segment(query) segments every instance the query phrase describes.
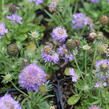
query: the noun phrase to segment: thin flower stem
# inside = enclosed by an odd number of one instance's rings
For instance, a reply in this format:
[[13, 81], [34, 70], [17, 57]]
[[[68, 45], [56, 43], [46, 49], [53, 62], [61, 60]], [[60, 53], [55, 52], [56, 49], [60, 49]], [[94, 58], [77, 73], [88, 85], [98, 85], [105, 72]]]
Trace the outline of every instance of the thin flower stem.
[[4, 20], [4, 0], [2, 0], [2, 17]]
[[74, 60], [77, 67], [80, 72], [81, 72], [80, 68], [77, 61], [76, 56], [75, 56]]
[[97, 51], [97, 47], [95, 47], [95, 50], [93, 58], [91, 67], [91, 71], [92, 71], [94, 62], [95, 60], [96, 55]]
[[85, 74], [87, 71], [87, 49], [85, 52]]
[[12, 84], [16, 90], [17, 90], [26, 96], [28, 96], [28, 94], [27, 94], [21, 90], [11, 81]]

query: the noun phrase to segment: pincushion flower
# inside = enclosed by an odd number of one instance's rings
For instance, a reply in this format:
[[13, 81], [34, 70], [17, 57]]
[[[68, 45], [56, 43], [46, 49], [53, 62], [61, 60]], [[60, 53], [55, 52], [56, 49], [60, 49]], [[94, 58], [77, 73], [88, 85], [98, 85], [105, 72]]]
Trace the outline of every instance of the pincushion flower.
[[50, 62], [55, 63], [55, 64], [59, 62], [59, 56], [55, 51], [54, 52], [50, 46], [45, 46], [42, 51], [42, 57], [45, 61], [46, 62]]
[[5, 24], [0, 24], [0, 35], [6, 35], [4, 34], [8, 33], [8, 29], [5, 28]]
[[78, 76], [76, 72], [75, 72], [73, 68], [69, 68], [68, 71], [68, 73], [72, 76], [72, 80], [73, 82], [77, 82], [78, 78]]
[[60, 42], [64, 42], [68, 36], [67, 33], [66, 29], [63, 27], [57, 27], [55, 28], [54, 28], [51, 34], [51, 36], [52, 36], [54, 40], [56, 40]]
[[65, 61], [66, 62], [74, 60], [74, 56], [67, 50], [66, 45], [64, 45], [60, 46], [57, 50], [57, 51], [60, 57], [61, 56]]
[[5, 17], [10, 20], [11, 20], [15, 23], [22, 24], [22, 17], [17, 15], [18, 14], [12, 14], [12, 15]]
[[98, 3], [100, 1], [98, 0], [89, 0], [93, 3]]
[[86, 15], [82, 13], [77, 13], [73, 15], [73, 17], [72, 24], [73, 24], [72, 28], [75, 29], [80, 29], [88, 25], [90, 25], [91, 27], [92, 23], [90, 22], [90, 18], [88, 17], [86, 17]]
[[39, 86], [41, 86], [45, 81], [46, 83], [46, 77], [47, 75], [42, 68], [35, 64], [30, 64], [25, 67], [23, 69], [19, 75], [19, 83], [21, 87], [31, 91], [36, 91], [37, 93]]
[[31, 2], [35, 2], [37, 6], [38, 5], [41, 4], [45, 1], [43, 0], [28, 0]]
[[98, 106], [95, 105], [88, 108], [89, 109], [102, 109]]
[[95, 88], [99, 88], [106, 87], [107, 86], [107, 82], [106, 82], [99, 81], [95, 83]]
[[12, 95], [6, 94], [4, 96], [0, 98], [0, 109], [22, 109], [19, 103], [17, 102], [19, 101], [15, 101], [11, 96]]

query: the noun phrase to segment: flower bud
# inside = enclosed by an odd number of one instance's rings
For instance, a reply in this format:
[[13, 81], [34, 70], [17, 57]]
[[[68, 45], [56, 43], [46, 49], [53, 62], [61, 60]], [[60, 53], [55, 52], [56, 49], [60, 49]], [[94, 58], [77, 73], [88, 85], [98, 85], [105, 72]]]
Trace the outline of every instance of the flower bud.
[[7, 83], [12, 80], [12, 75], [10, 74], [5, 74], [7, 75], [3, 76], [3, 82], [6, 83]]
[[83, 50], [89, 50], [91, 47], [88, 45], [84, 45], [83, 48]]
[[104, 53], [105, 53], [108, 47], [108, 45], [106, 44], [101, 44], [103, 45], [98, 45], [97, 49], [99, 51], [97, 52]]

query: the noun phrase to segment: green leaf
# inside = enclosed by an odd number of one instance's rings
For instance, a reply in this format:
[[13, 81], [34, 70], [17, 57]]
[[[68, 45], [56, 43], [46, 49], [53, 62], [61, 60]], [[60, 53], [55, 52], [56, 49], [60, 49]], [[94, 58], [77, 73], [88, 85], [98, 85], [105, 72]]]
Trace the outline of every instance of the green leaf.
[[77, 103], [79, 101], [80, 97], [80, 96], [81, 95], [77, 94], [72, 96], [68, 99], [67, 103], [70, 105], [73, 105]]

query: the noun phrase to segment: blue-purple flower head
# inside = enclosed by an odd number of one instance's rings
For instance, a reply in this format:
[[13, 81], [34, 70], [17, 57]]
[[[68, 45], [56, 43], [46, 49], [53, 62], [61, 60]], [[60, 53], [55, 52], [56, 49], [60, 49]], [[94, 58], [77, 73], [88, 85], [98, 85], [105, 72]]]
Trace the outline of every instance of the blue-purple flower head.
[[19, 103], [17, 102], [19, 101], [15, 101], [11, 96], [12, 95], [6, 94], [4, 96], [0, 98], [0, 109], [22, 109]]
[[15, 23], [22, 24], [22, 17], [17, 15], [18, 14], [12, 14], [12, 15], [5, 17], [10, 20], [11, 20]]
[[101, 0], [91, 0], [89, 1], [93, 3], [97, 3]]
[[102, 109], [98, 106], [94, 105], [88, 108], [89, 109]]
[[96, 82], [94, 87], [96, 88], [100, 88], [105, 87], [108, 85], [107, 82], [99, 81], [97, 82]]
[[68, 71], [69, 75], [73, 76], [72, 77], [72, 81], [74, 82], [77, 82], [78, 78], [78, 76], [76, 72], [75, 72], [73, 68], [69, 68]]
[[7, 32], [8, 34], [8, 29], [5, 28], [5, 24], [0, 24], [0, 36], [5, 35]]
[[60, 42], [64, 42], [68, 36], [66, 29], [63, 27], [58, 27], [54, 28], [51, 34], [53, 39], [56, 40]]
[[98, 70], [102, 70], [109, 71], [109, 62], [106, 58], [105, 60], [96, 61], [96, 69]]
[[57, 51], [60, 57], [62, 57], [65, 61], [66, 62], [74, 60], [74, 56], [70, 53], [66, 47], [66, 45], [64, 45], [60, 46], [57, 50]]
[[44, 83], [46, 82], [46, 77], [47, 75], [42, 68], [35, 64], [30, 64], [25, 67], [24, 68], [19, 75], [19, 83], [21, 87], [31, 91], [36, 91], [37, 93], [39, 86], [40, 86]]
[[38, 5], [39, 5], [43, 3], [45, 1], [43, 0], [28, 0], [31, 2], [35, 2], [37, 6]]
[[92, 26], [92, 23], [91, 18], [87, 17], [86, 16], [85, 14], [81, 13], [77, 13], [73, 15], [72, 24], [73, 24], [72, 28], [75, 29], [79, 29], [83, 28], [88, 25], [91, 26]]
[[42, 58], [43, 58], [45, 62], [49, 62], [57, 64], [59, 61], [59, 55], [53, 50], [52, 49], [49, 45], [46, 45], [43, 49], [41, 55], [42, 53]]

